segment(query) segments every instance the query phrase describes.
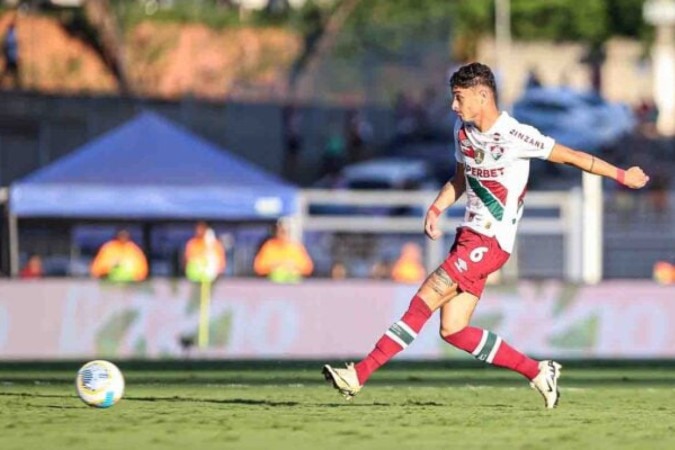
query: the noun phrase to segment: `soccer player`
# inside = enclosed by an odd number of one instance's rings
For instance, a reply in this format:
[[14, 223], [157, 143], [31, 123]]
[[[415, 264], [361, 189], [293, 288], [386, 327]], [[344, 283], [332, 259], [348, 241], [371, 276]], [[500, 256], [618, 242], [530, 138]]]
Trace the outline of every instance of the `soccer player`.
[[561, 365], [552, 360], [537, 361], [521, 353], [491, 331], [471, 326], [470, 321], [483, 290], [487, 276], [504, 265], [513, 249], [516, 231], [522, 213], [531, 157], [571, 165], [584, 171], [610, 178], [632, 189], [643, 188], [649, 179], [639, 166], [622, 170], [595, 156], [560, 145], [534, 128], [521, 123], [498, 109], [495, 79], [490, 67], [479, 63], [471, 63], [458, 69], [451, 77], [452, 108], [459, 116], [454, 130], [457, 165], [456, 175], [443, 187], [426, 214], [424, 230], [428, 237], [435, 240], [441, 236], [438, 221], [444, 210], [454, 203], [466, 192], [467, 198], [466, 213], [447, 258], [422, 284], [401, 319], [389, 328], [366, 357], [356, 364], [347, 364], [345, 369], [324, 365], [323, 374], [346, 399], [353, 398], [376, 370], [411, 343], [434, 312], [440, 309], [441, 318], [440, 335], [448, 343], [471, 354], [479, 360], [520, 373], [543, 396], [546, 408], [555, 408], [559, 399], [558, 381]]

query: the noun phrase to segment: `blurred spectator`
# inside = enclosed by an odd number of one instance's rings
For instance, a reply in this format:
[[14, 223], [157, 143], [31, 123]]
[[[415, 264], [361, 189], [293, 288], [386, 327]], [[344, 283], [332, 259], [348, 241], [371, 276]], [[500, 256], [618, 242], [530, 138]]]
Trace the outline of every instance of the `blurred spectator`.
[[537, 88], [542, 86], [542, 83], [540, 78], [535, 68], [530, 68], [528, 71], [525, 84], [525, 89]]
[[184, 257], [185, 259], [185, 273], [187, 278], [191, 281], [196, 282], [213, 281], [216, 277], [224, 272], [226, 265], [226, 260], [224, 247], [217, 239], [213, 230], [204, 222], [200, 220], [195, 227], [195, 234], [186, 244]]
[[42, 260], [40, 256], [36, 255], [31, 255], [28, 260], [26, 264], [22, 269], [19, 274], [20, 278], [26, 279], [39, 278], [43, 277], [43, 269]]
[[394, 105], [395, 137], [395, 141], [400, 143], [405, 142], [412, 138], [416, 131], [416, 118], [415, 116], [416, 106], [409, 96], [403, 92], [398, 92]]
[[589, 70], [590, 83], [594, 92], [601, 96], [603, 84], [602, 75], [602, 67], [606, 58], [606, 53], [603, 45], [601, 44], [595, 43], [590, 45], [586, 54], [582, 57], [580, 62], [587, 65]]
[[422, 259], [422, 250], [418, 244], [412, 242], [408, 242], [403, 245], [399, 258], [395, 262], [391, 271], [391, 278], [395, 281], [401, 283], [418, 283], [424, 280], [426, 273]]
[[381, 260], [377, 260], [371, 267], [369, 275], [371, 279], [380, 280], [385, 280], [390, 279], [390, 270], [389, 265], [387, 261]]
[[658, 115], [657, 107], [653, 100], [643, 97], [640, 101], [635, 108], [635, 113], [638, 121], [642, 123], [647, 122], [655, 123], [657, 119], [657, 113]]
[[342, 280], [347, 278], [347, 269], [344, 263], [340, 261], [336, 261], [331, 268], [330, 275], [331, 279], [336, 280]]
[[653, 270], [653, 277], [656, 282], [666, 285], [675, 283], [675, 265], [669, 263], [665, 261], [660, 261], [655, 264]]
[[620, 185], [615, 187], [613, 199], [620, 223], [624, 225], [630, 222], [631, 218], [635, 215], [638, 203], [638, 199], [637, 195], [624, 186]]
[[373, 131], [372, 126], [368, 121], [363, 113], [356, 110], [349, 110], [346, 115], [345, 124], [345, 131], [348, 162], [353, 163], [365, 159], [367, 148], [372, 139]]
[[284, 151], [284, 176], [288, 179], [295, 180], [297, 176], [297, 168], [299, 159], [299, 155], [302, 149], [302, 137], [300, 131], [301, 117], [296, 104], [289, 103], [284, 106], [282, 110], [282, 128]]
[[10, 78], [15, 88], [20, 86], [20, 78], [19, 74], [20, 70], [19, 61], [19, 53], [18, 40], [16, 26], [16, 18], [14, 18], [10, 24], [3, 40], [3, 55], [5, 63], [4, 69], [0, 77], [0, 85], [4, 85], [6, 77]]
[[323, 157], [323, 175], [336, 175], [342, 168], [346, 161], [346, 151], [345, 140], [338, 126], [331, 126], [325, 143]]
[[313, 263], [304, 246], [302, 243], [293, 241], [290, 236], [288, 226], [283, 219], [276, 223], [274, 236], [268, 239], [261, 247], [254, 261], [254, 270], [257, 275], [268, 277], [271, 281], [281, 283], [296, 283], [302, 280], [302, 278], [310, 275], [313, 271]]
[[147, 278], [148, 272], [148, 267], [147, 260], [142, 250], [135, 243], [131, 241], [129, 231], [122, 229], [117, 232], [116, 237], [102, 246], [99, 250], [91, 266], [91, 275], [97, 278], [106, 278], [111, 281], [122, 282], [141, 281]]
[[418, 101], [406, 93], [401, 92], [397, 95], [394, 105], [395, 136], [392, 145], [404, 144], [418, 140], [430, 140], [444, 137], [444, 129], [448, 127], [448, 116], [450, 109], [446, 97], [437, 93], [433, 86], [428, 86], [422, 92]]
[[423, 91], [418, 111], [417, 126], [420, 136], [424, 139], [430, 139], [439, 138], [443, 128], [447, 126], [447, 113], [450, 109], [444, 97], [438, 94], [436, 90], [431, 85]]
[[644, 97], [636, 106], [634, 109], [635, 115], [637, 119], [641, 133], [650, 138], [653, 139], [658, 137], [658, 132], [656, 127], [656, 123], [658, 118], [658, 108], [654, 101]]
[[668, 170], [661, 167], [654, 169], [648, 186], [649, 188], [649, 197], [651, 205], [658, 218], [662, 219], [666, 217], [669, 209], [669, 184], [670, 180]]

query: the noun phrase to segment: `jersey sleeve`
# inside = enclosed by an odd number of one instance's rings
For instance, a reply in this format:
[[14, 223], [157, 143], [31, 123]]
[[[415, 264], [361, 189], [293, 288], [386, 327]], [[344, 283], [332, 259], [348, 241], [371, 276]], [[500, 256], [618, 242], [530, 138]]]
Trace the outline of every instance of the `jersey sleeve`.
[[457, 119], [455, 123], [453, 134], [454, 144], [455, 148], [454, 153], [455, 159], [457, 163], [463, 164], [465, 163], [464, 159], [464, 155], [462, 154], [458, 139], [458, 132], [462, 125], [461, 119]]
[[554, 139], [541, 133], [535, 128], [529, 125], [517, 124], [511, 132], [511, 136], [517, 141], [518, 157], [528, 159], [535, 158], [547, 160], [555, 144]]

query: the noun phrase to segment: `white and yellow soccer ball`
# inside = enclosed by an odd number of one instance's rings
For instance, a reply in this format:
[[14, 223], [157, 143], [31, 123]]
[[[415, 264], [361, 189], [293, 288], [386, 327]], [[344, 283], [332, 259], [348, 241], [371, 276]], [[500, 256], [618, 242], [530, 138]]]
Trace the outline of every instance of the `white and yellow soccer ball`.
[[77, 374], [76, 383], [77, 394], [84, 403], [92, 407], [105, 408], [109, 408], [118, 402], [121, 398], [124, 392], [125, 383], [124, 378], [121, 372], [113, 363], [102, 360], [95, 360], [87, 363], [80, 368]]

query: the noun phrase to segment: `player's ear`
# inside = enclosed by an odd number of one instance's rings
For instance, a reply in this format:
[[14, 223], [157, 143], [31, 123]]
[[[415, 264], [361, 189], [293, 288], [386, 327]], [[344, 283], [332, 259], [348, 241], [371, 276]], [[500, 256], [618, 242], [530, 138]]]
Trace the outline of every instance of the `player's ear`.
[[485, 104], [489, 99], [489, 94], [487, 89], [482, 87], [479, 91], [480, 98], [481, 100], [481, 104]]

